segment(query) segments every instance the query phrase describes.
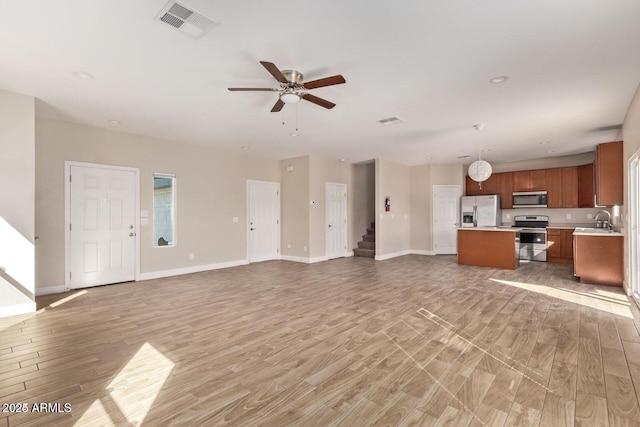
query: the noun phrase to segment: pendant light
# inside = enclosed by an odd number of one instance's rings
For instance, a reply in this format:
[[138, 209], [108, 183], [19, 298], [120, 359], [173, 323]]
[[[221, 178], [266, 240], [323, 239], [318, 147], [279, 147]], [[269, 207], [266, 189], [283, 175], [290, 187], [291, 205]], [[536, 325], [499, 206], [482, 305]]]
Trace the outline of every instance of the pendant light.
[[[490, 177], [492, 173], [492, 168], [490, 164], [484, 160], [481, 159], [481, 155], [480, 144], [478, 144], [478, 159], [471, 164], [468, 169], [468, 174], [471, 179], [479, 183], [479, 185]], [[479, 133], [484, 127], [482, 124], [477, 124], [473, 126]]]

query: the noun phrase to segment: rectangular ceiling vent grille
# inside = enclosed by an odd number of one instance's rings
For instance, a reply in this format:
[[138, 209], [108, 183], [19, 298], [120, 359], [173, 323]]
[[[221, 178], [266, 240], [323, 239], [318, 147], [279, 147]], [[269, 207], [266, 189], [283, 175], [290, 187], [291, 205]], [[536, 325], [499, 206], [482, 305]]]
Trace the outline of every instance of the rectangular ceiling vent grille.
[[179, 2], [170, 0], [155, 17], [155, 20], [162, 22], [187, 35], [194, 38], [200, 38], [213, 27], [219, 25], [220, 22], [212, 19], [198, 12]]
[[399, 124], [404, 122], [402, 120], [396, 117], [391, 117], [389, 118], [384, 119], [377, 121], [381, 124], [387, 126]]

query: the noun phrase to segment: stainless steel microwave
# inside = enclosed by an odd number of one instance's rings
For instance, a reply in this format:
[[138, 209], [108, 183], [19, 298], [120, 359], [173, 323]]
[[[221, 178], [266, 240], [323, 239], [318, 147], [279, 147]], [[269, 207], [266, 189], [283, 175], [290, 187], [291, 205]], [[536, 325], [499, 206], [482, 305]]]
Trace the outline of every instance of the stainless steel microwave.
[[513, 208], [547, 208], [547, 191], [535, 191], [533, 192], [513, 192], [512, 197], [512, 202]]

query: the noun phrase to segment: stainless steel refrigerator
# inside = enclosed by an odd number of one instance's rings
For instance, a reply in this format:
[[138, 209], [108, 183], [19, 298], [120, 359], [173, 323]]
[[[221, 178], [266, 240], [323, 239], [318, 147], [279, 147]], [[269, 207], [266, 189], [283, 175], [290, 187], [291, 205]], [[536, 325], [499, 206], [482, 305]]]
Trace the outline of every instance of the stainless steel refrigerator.
[[496, 227], [501, 225], [501, 204], [500, 195], [469, 196], [465, 196], [461, 197], [461, 227]]

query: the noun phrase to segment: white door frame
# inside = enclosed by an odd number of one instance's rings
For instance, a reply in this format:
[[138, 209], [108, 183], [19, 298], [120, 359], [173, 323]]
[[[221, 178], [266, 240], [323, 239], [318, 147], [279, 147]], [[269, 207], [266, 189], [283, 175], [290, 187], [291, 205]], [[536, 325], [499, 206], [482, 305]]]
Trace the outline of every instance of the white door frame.
[[96, 168], [121, 171], [134, 172], [135, 176], [135, 228], [136, 232], [134, 237], [135, 241], [134, 259], [134, 277], [135, 281], [140, 281], [140, 188], [140, 173], [139, 168], [98, 164], [73, 161], [65, 161], [65, 176], [64, 180], [65, 208], [65, 267], [64, 288], [65, 292], [71, 291], [70, 282], [71, 263], [70, 260], [70, 232], [71, 214], [70, 207], [71, 199], [70, 188], [71, 166]]
[[628, 160], [628, 184], [627, 189], [629, 209], [628, 212], [627, 244], [628, 252], [626, 264], [629, 272], [628, 277], [629, 281], [628, 286], [627, 293], [629, 293], [640, 307], [640, 262], [637, 260], [640, 255], [640, 155], [640, 149]]
[[[279, 199], [281, 204], [282, 198], [280, 194], [281, 190], [281, 183], [276, 181], [247, 180], [246, 181], [246, 262], [251, 264], [250, 223], [250, 207], [251, 203], [250, 196], [250, 183], [276, 184], [278, 188]], [[278, 250], [276, 259], [281, 259], [281, 233], [282, 227], [281, 227], [282, 205], [278, 206], [278, 225], [277, 242]]]
[[436, 189], [443, 188], [455, 188], [458, 190], [457, 211], [457, 219], [456, 224], [459, 224], [460, 216], [460, 198], [462, 194], [462, 190], [460, 185], [432, 185], [432, 204], [431, 209], [432, 223], [431, 227], [432, 245], [433, 254], [437, 255], [435, 236], [436, 224]]
[[327, 253], [326, 242], [329, 241], [328, 237], [330, 224], [329, 224], [327, 215], [328, 205], [326, 198], [328, 191], [329, 186], [340, 186], [344, 192], [345, 196], [344, 201], [342, 208], [342, 214], [345, 220], [344, 225], [343, 240], [341, 246], [343, 249], [340, 256], [331, 258], [336, 258], [343, 257], [347, 256], [348, 230], [348, 221], [347, 184], [341, 183], [329, 182], [325, 182], [325, 254]]

